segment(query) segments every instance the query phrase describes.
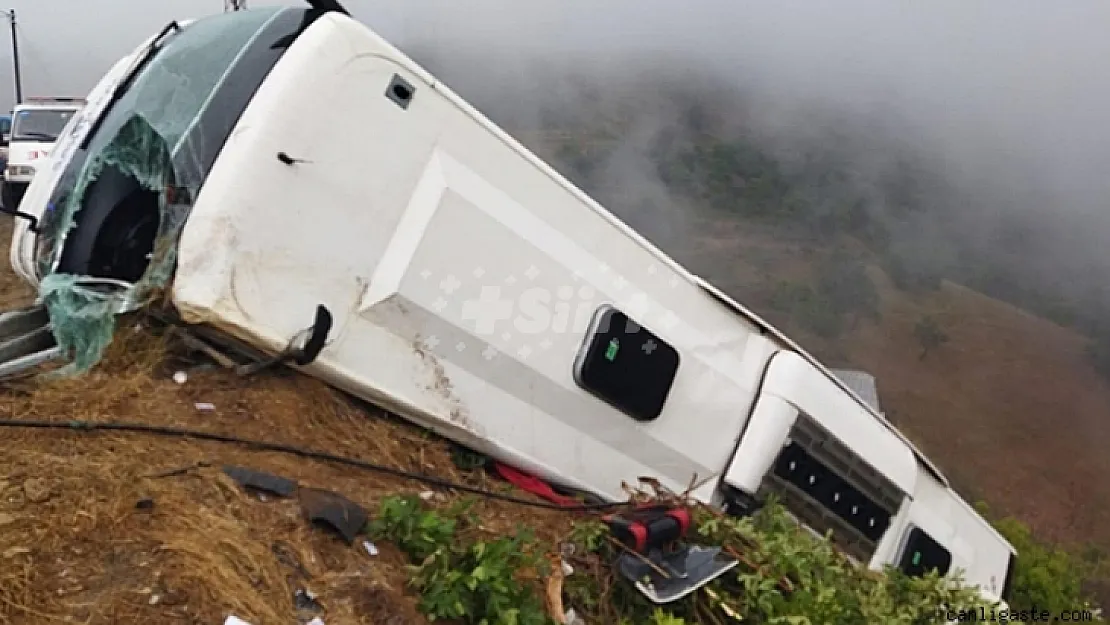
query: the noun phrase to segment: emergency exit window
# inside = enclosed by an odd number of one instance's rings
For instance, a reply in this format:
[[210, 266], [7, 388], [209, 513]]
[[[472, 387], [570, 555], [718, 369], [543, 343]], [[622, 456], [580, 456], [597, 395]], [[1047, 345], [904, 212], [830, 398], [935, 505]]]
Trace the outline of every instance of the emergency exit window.
[[921, 576], [936, 568], [941, 576], [948, 574], [951, 563], [951, 553], [919, 528], [914, 527], [909, 534], [899, 567], [905, 573], [910, 576]]
[[581, 387], [605, 402], [639, 421], [652, 421], [660, 415], [676, 376], [680, 360], [677, 350], [653, 332], [642, 326], [614, 307], [605, 304], [596, 312], [575, 363], [574, 378]]

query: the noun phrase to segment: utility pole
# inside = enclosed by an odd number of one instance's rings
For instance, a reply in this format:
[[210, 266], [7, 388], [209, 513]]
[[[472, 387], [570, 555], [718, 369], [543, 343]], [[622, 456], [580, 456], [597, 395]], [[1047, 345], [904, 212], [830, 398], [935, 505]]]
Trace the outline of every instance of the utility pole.
[[230, 12], [244, 10], [247, 8], [247, 0], [224, 0], [225, 9], [225, 13]]
[[2, 11], [7, 17], [10, 23], [11, 33], [11, 40], [13, 60], [13, 70], [15, 86], [15, 101], [17, 105], [22, 103], [22, 92], [21, 69], [18, 46], [17, 26], [15, 10]]

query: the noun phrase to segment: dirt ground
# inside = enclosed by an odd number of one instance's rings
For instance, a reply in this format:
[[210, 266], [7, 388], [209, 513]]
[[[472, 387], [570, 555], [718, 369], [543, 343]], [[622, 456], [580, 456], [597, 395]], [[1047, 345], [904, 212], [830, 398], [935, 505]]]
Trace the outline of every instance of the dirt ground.
[[[358, 538], [352, 546], [325, 529], [307, 523], [295, 498], [261, 498], [247, 493], [220, 470], [227, 463], [296, 479], [299, 485], [333, 490], [374, 512], [376, 502], [390, 493], [425, 493], [427, 486], [357, 469], [226, 444], [132, 434], [7, 428], [0, 438], [0, 608], [0, 624], [66, 622], [96, 624], [180, 623], [221, 625], [230, 613], [257, 625], [298, 624], [293, 595], [301, 588], [315, 593], [326, 625], [424, 623], [406, 589], [402, 556], [385, 545], [372, 557]], [[172, 380], [176, 367], [166, 365], [166, 342], [138, 329], [123, 327], [103, 363], [87, 376], [53, 383], [10, 384], [0, 391], [0, 419], [126, 421], [178, 426], [300, 446], [492, 488], [503, 487], [483, 474], [459, 474], [444, 442], [346, 398], [313, 379], [280, 370], [243, 378], [222, 370], [192, 372], [183, 385]], [[522, 515], [521, 506], [484, 500], [477, 508], [489, 533], [510, 532]], [[553, 544], [570, 529], [570, 514], [526, 508], [529, 525]], [[2, 262], [0, 273], [0, 305], [12, 306], [30, 295]], [[164, 478], [158, 474], [198, 464], [211, 465]], [[10, 241], [10, 222], [3, 219], [0, 242]], [[213, 404], [214, 410], [197, 409], [197, 402]]]

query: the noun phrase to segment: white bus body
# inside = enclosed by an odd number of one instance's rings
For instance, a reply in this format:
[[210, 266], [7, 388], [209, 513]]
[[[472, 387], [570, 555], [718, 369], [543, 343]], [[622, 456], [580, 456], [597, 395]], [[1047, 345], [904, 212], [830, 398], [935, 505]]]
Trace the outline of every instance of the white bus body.
[[[166, 61], [204, 73], [214, 69], [184, 62], [204, 45], [173, 45], [193, 37], [237, 45], [201, 84], [185, 120], [149, 119], [174, 159], [173, 184], [186, 187], [189, 214], [177, 241], [171, 300], [185, 322], [205, 325], [272, 354], [279, 352], [310, 323], [317, 306], [325, 306], [334, 321], [324, 349], [301, 370], [445, 436], [563, 486], [611, 499], [623, 499], [622, 484], [650, 474], [672, 489], [684, 490], [695, 475], [701, 484], [694, 497], [740, 512], [766, 493], [776, 492], [801, 521], [821, 533], [832, 529], [839, 543], [863, 564], [959, 569], [992, 600], [1001, 597], [1014, 563], [1014, 549], [954, 492], [938, 469], [879, 414], [797, 345], [701, 278], [693, 275], [608, 212], [385, 40], [341, 12], [276, 7], [203, 18], [165, 40], [129, 84], [149, 95], [163, 86], [144, 77]], [[117, 182], [89, 186], [77, 215], [79, 228], [59, 237], [46, 217], [38, 235], [21, 226], [12, 243], [12, 264], [32, 284], [54, 271], [136, 281], [133, 259], [95, 260], [98, 239], [108, 237], [110, 214], [135, 198], [136, 187]], [[22, 210], [40, 217], [67, 194], [90, 158], [128, 116], [126, 94], [107, 108], [96, 104], [126, 72], [117, 67], [90, 99], [89, 118], [58, 152], [57, 174], [32, 186]], [[653, 333], [613, 335], [581, 363], [593, 319], [606, 304]], [[134, 254], [149, 254], [150, 241], [134, 245]]]

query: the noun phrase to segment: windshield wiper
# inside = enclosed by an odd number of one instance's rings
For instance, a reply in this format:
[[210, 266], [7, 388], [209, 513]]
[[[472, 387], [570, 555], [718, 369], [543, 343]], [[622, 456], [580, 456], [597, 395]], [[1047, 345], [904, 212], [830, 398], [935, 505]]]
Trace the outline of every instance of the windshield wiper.
[[14, 141], [29, 140], [36, 140], [48, 142], [53, 142], [57, 140], [57, 136], [52, 134], [34, 131], [21, 131], [18, 135], [12, 139]]
[[181, 27], [175, 19], [167, 24], [151, 42], [144, 52], [142, 56], [129, 73], [114, 89], [110, 97], [97, 118], [91, 125], [78, 149], [86, 150], [89, 144], [106, 117], [111, 110], [131, 85], [139, 74], [161, 49], [171, 32], [175, 34], [180, 33]]

